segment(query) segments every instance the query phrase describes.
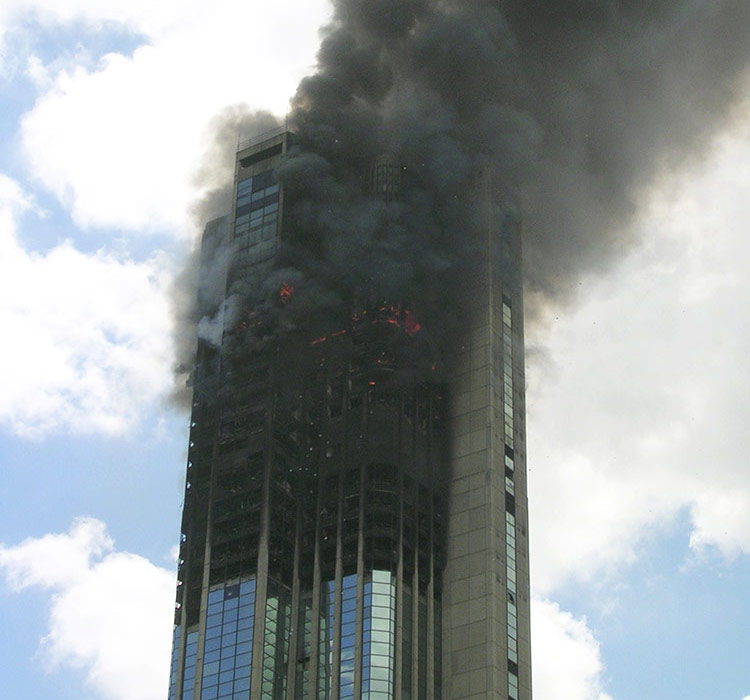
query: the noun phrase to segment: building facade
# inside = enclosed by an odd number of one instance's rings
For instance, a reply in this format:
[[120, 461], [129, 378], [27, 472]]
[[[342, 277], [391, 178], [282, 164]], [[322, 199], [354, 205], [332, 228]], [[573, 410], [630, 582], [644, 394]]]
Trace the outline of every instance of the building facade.
[[[281, 132], [242, 146], [237, 153], [232, 213], [207, 225], [203, 240], [200, 294], [219, 284], [225, 291], [223, 334], [212, 343], [199, 339], [181, 539], [169, 700], [309, 699], [408, 700], [479, 698], [530, 700], [529, 583], [524, 431], [523, 354], [519, 227], [493, 203], [493, 176], [478, 173], [473, 207], [476, 253], [468, 263], [459, 299], [466, 327], [449, 352], [449, 370], [433, 380], [429, 372], [405, 373], [403, 364], [416, 355], [429, 367], [431, 350], [416, 314], [404, 301], [363, 296], [351, 302], [351, 312], [317, 330], [275, 335], [265, 316], [250, 311], [229, 317], [232, 294], [253, 285], [276, 283], [274, 302], [281, 310], [295, 293], [294, 285], [273, 275], [284, 236], [284, 193], [273, 173], [294, 142], [292, 134]], [[387, 203], [398, 194], [400, 167], [386, 156], [374, 163], [369, 181], [373, 196]]]

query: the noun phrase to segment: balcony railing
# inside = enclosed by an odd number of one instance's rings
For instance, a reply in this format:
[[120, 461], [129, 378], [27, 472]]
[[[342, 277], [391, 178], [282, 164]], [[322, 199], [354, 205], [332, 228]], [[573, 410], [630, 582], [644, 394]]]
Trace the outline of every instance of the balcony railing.
[[288, 119], [284, 118], [283, 124], [274, 128], [255, 135], [249, 139], [238, 142], [237, 150], [238, 152], [267, 140], [283, 134], [288, 131], [287, 120]]

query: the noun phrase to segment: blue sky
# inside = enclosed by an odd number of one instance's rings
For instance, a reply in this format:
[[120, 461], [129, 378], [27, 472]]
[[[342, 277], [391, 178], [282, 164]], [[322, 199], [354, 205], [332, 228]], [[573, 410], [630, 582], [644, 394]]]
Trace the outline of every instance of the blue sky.
[[[229, 104], [284, 113], [298, 79], [313, 69], [318, 27], [330, 12], [326, 2], [283, 0], [266, 9], [222, 0], [160, 3], [74, 0], [61, 7], [47, 0], [10, 0], [0, 11], [0, 326], [4, 331], [0, 369], [0, 662], [6, 697], [25, 699], [149, 700], [166, 697], [175, 562], [187, 436], [187, 417], [168, 402], [172, 367], [170, 287], [197, 231], [187, 212], [208, 183], [195, 177], [211, 141], [212, 118]], [[608, 273], [582, 275], [575, 300], [528, 330], [528, 424], [532, 552], [534, 681], [537, 700], [748, 700], [750, 689], [747, 650], [750, 646], [750, 439], [746, 431], [750, 377], [750, 298], [747, 279], [750, 161], [750, 74], [742, 100], [732, 106], [701, 157], [645, 178], [634, 223], [639, 240]]]

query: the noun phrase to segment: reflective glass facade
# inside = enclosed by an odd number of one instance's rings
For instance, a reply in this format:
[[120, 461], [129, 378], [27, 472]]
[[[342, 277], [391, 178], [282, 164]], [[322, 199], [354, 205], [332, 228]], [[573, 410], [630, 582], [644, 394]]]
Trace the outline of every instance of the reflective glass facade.
[[395, 627], [396, 589], [394, 577], [388, 571], [372, 571], [370, 580], [364, 584], [364, 612], [362, 649], [363, 663], [362, 686], [362, 698], [372, 700], [386, 700], [393, 697], [395, 678]]
[[276, 236], [279, 205], [279, 183], [272, 183], [272, 171], [268, 170], [253, 177], [249, 177], [237, 183], [236, 212], [234, 227], [235, 257], [249, 257], [251, 248], [260, 242], [272, 240]]
[[502, 305], [503, 371], [503, 392], [504, 440], [509, 452], [504, 457], [505, 476], [505, 488], [506, 514], [505, 531], [507, 606], [507, 633], [508, 695], [509, 700], [519, 700], [518, 659], [518, 643], [516, 546], [515, 498], [514, 427], [514, 402], [512, 324], [512, 314], [510, 305], [507, 299], [503, 299]]
[[173, 632], [171, 661], [170, 666], [170, 679], [168, 700], [176, 700], [176, 691], [178, 671], [179, 667], [178, 660], [179, 645], [181, 629], [179, 625], [175, 625]]
[[196, 673], [198, 640], [198, 630], [193, 630], [188, 632], [186, 640], [183, 682], [182, 700], [193, 700], [194, 696], [194, 687], [196, 683]]
[[252, 649], [256, 582], [252, 579], [243, 582], [221, 585], [209, 591], [205, 628], [201, 691], [201, 700], [245, 700], [249, 697], [250, 671], [252, 660]]

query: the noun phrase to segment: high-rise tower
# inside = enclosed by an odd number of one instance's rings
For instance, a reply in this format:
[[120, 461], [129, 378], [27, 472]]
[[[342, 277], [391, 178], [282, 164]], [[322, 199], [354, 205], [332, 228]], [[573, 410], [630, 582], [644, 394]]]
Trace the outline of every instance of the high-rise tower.
[[[224, 291], [222, 333], [210, 342], [199, 339], [179, 566], [169, 700], [327, 699], [402, 700], [485, 698], [530, 700], [529, 591], [523, 413], [523, 354], [519, 231], [515, 221], [494, 206], [492, 173], [478, 173], [472, 206], [472, 251], [462, 272], [465, 282], [454, 303], [462, 310], [463, 326], [445, 355], [446, 370], [438, 373], [418, 312], [404, 299], [382, 299], [365, 290], [352, 299], [347, 314], [280, 332], [272, 323], [296, 292], [275, 266], [286, 235], [284, 192], [274, 173], [293, 143], [292, 134], [280, 132], [241, 146], [237, 152], [232, 213], [207, 225], [202, 247], [202, 292], [218, 283]], [[398, 198], [401, 170], [396, 159], [385, 155], [374, 163], [367, 180], [372, 196], [386, 203]], [[236, 312], [231, 303], [248, 288], [273, 285], [272, 301], [261, 310]]]

